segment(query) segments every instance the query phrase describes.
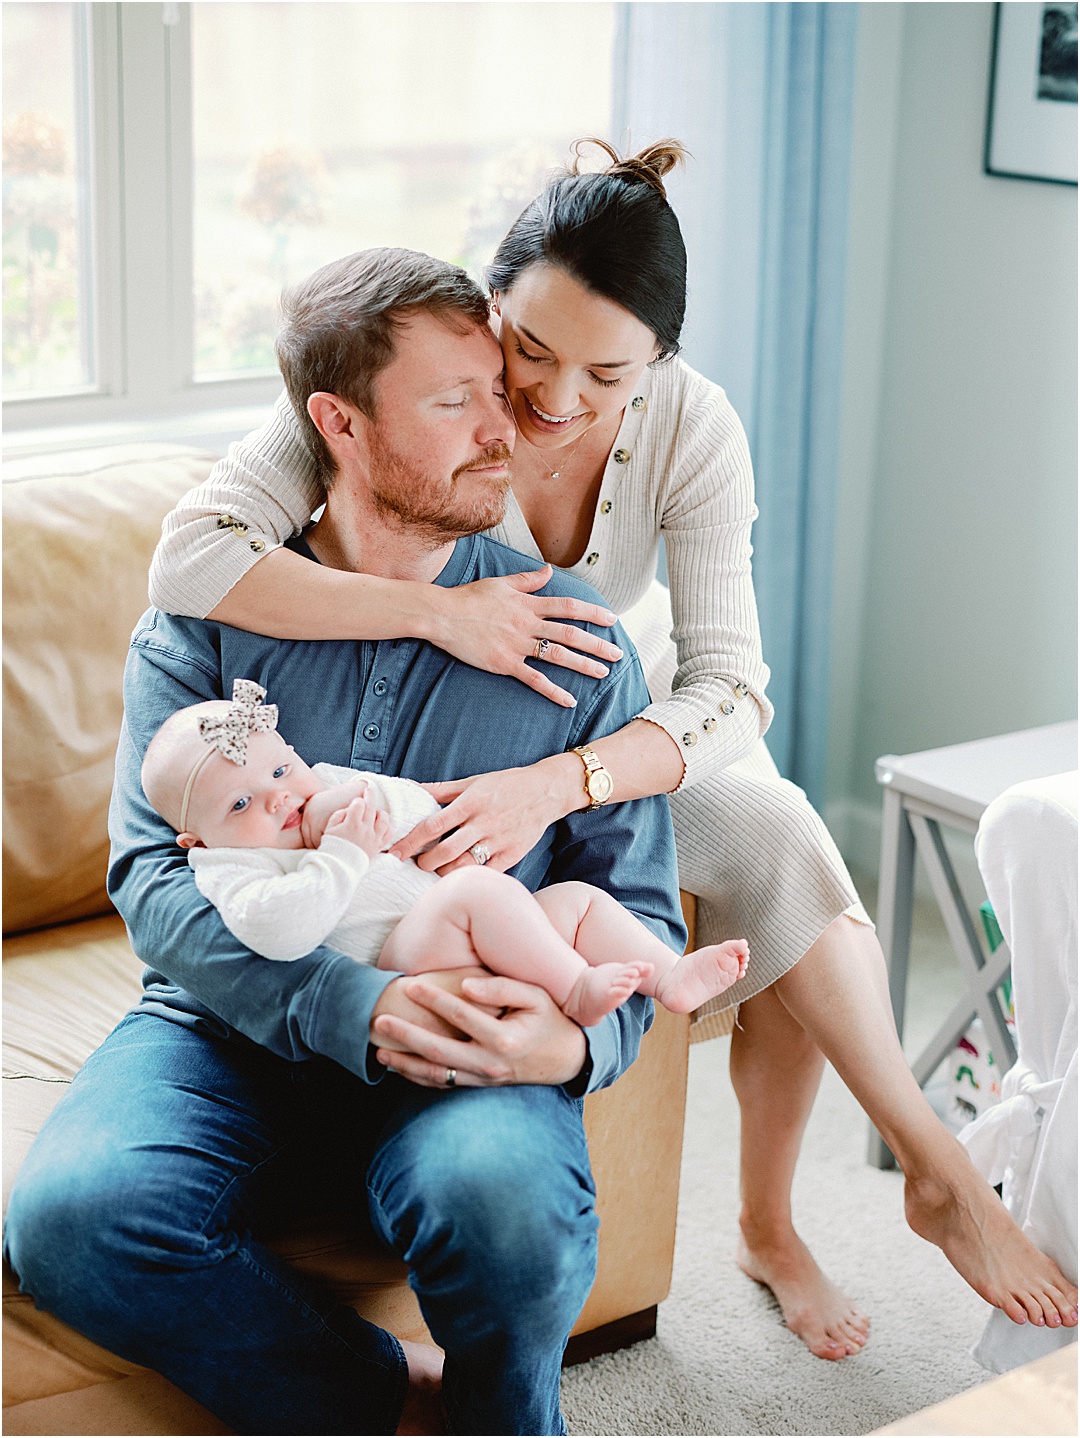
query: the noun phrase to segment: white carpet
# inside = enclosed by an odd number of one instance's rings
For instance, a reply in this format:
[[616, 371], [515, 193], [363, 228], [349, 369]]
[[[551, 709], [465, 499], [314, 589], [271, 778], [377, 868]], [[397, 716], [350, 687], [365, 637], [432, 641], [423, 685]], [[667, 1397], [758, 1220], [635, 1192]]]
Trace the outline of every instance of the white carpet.
[[795, 1223], [826, 1271], [859, 1301], [872, 1320], [871, 1338], [861, 1355], [833, 1364], [815, 1358], [785, 1329], [772, 1296], [739, 1272], [732, 1259], [737, 1231], [738, 1109], [727, 1074], [728, 1039], [693, 1046], [675, 1268], [671, 1296], [660, 1306], [657, 1338], [565, 1372], [562, 1403], [570, 1434], [861, 1435], [990, 1377], [968, 1354], [990, 1310], [962, 1281], [939, 1252], [910, 1232], [902, 1216], [902, 1176], [874, 1169], [865, 1163], [866, 1125], [860, 1109], [831, 1069], [827, 1069], [810, 1123], [795, 1183]]

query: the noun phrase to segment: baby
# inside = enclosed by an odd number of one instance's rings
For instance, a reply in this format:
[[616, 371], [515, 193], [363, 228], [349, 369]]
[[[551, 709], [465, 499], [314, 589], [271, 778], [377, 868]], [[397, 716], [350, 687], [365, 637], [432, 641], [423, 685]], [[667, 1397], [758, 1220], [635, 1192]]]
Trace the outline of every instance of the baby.
[[242, 943], [270, 960], [295, 961], [325, 943], [356, 960], [410, 975], [481, 964], [493, 972], [540, 985], [569, 1017], [587, 1028], [639, 990], [676, 1012], [688, 1012], [726, 989], [746, 972], [747, 944], [737, 939], [677, 957], [633, 915], [604, 891], [579, 881], [555, 884], [533, 895], [516, 878], [477, 866], [441, 878], [383, 852], [439, 807], [425, 789], [410, 780], [322, 764], [309, 768], [276, 731], [277, 707], [261, 703], [266, 691], [251, 680], [235, 680], [232, 701], [208, 701], [177, 711], [162, 725], [149, 745], [142, 768], [143, 792], [156, 811], [176, 830], [201, 891], [218, 909], [225, 924]]

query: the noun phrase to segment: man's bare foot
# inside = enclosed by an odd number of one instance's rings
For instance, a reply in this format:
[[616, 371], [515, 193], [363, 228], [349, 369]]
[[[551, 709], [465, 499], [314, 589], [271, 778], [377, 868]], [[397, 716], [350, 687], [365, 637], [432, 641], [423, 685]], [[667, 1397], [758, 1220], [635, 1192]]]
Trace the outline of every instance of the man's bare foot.
[[721, 944], [704, 947], [683, 956], [666, 975], [657, 982], [655, 996], [669, 1011], [677, 1013], [690, 1012], [724, 991], [745, 974], [748, 960], [748, 946], [744, 940], [730, 940]]
[[1064, 1277], [1056, 1263], [1032, 1244], [1015, 1223], [1004, 1206], [961, 1149], [953, 1184], [937, 1178], [905, 1180], [905, 1212], [910, 1228], [941, 1249], [958, 1272], [985, 1301], [1001, 1309], [1013, 1322], [1053, 1327], [1077, 1325], [1077, 1288]]
[[628, 964], [611, 963], [586, 968], [574, 985], [561, 1010], [582, 1027], [588, 1027], [599, 1022], [602, 1017], [626, 1001], [652, 969], [652, 964], [635, 962]]
[[399, 1340], [407, 1361], [409, 1382], [403, 1410], [396, 1431], [400, 1435], [440, 1435], [447, 1432], [441, 1402], [442, 1374], [444, 1355], [441, 1349], [428, 1344], [420, 1344]]
[[834, 1361], [857, 1354], [869, 1337], [870, 1321], [849, 1298], [824, 1275], [801, 1239], [791, 1230], [790, 1237], [782, 1244], [767, 1244], [756, 1239], [753, 1248], [745, 1235], [740, 1239], [736, 1260], [745, 1274], [770, 1289], [780, 1306], [787, 1327], [801, 1339], [815, 1356]]

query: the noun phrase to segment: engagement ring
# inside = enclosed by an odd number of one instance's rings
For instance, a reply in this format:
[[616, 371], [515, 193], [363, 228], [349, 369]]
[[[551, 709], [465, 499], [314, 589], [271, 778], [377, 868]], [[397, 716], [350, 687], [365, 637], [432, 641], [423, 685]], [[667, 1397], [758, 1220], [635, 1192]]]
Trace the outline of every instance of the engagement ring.
[[472, 846], [469, 850], [477, 865], [482, 866], [486, 865], [489, 861], [491, 857], [491, 853], [487, 846], [479, 842]]
[[535, 652], [535, 657], [539, 660], [544, 659], [547, 652], [550, 647], [550, 642], [544, 638], [539, 638], [536, 643]]
[[452, 1068], [447, 1068], [446, 1072], [445, 1085], [448, 1088], [455, 1088], [457, 1077], [456, 1070]]

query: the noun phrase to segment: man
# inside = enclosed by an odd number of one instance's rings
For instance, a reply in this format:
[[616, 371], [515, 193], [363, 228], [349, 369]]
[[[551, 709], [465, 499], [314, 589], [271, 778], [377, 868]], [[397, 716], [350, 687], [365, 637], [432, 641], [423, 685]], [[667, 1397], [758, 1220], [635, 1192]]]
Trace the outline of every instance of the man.
[[[110, 891], [148, 968], [143, 1000], [85, 1065], [31, 1149], [9, 1208], [8, 1249], [22, 1285], [40, 1304], [122, 1357], [156, 1368], [241, 1433], [391, 1433], [403, 1418], [410, 1364], [401, 1345], [281, 1260], [261, 1239], [277, 1223], [330, 1205], [363, 1216], [406, 1262], [430, 1331], [446, 1354], [442, 1401], [451, 1432], [564, 1433], [557, 1397], [562, 1346], [594, 1279], [596, 1221], [579, 1094], [614, 1081], [635, 1057], [650, 1005], [637, 996], [585, 1035], [537, 988], [494, 978], [422, 983], [356, 964], [324, 947], [291, 964], [270, 963], [240, 946], [199, 894], [172, 832], [147, 806], [138, 771], [149, 738], [175, 708], [230, 693], [234, 677], [257, 679], [280, 709], [280, 730], [303, 757], [435, 781], [536, 760], [618, 729], [649, 701], [633, 651], [597, 683], [568, 678], [581, 703], [561, 709], [508, 678], [475, 671], [421, 641], [288, 643], [150, 610], [132, 637], [113, 807]], [[502, 516], [514, 426], [501, 399], [501, 353], [486, 323], [485, 299], [458, 269], [406, 251], [368, 251], [324, 268], [289, 296], [280, 352], [293, 405], [310, 418], [313, 444], [330, 484], [323, 518], [293, 547], [334, 568], [449, 585], [521, 570], [522, 558], [477, 533]], [[604, 886], [675, 947], [682, 943], [673, 842], [665, 801], [659, 798], [574, 814], [550, 831], [514, 872], [531, 887], [573, 877]], [[589, 595], [587, 587], [557, 575], [557, 592]]]

